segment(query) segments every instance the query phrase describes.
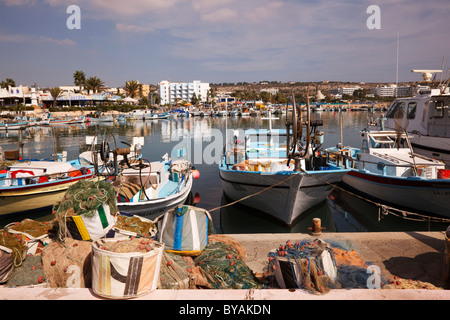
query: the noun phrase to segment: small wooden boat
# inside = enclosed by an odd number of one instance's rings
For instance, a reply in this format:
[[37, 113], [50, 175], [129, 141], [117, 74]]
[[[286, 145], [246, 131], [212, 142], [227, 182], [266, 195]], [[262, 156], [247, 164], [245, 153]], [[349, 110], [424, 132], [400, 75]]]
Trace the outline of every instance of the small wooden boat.
[[69, 187], [81, 179], [89, 179], [93, 177], [93, 167], [82, 166], [77, 160], [63, 162], [55, 161], [41, 161], [22, 161], [15, 164], [0, 172], [0, 216], [15, 214], [49, 208], [62, 197]]

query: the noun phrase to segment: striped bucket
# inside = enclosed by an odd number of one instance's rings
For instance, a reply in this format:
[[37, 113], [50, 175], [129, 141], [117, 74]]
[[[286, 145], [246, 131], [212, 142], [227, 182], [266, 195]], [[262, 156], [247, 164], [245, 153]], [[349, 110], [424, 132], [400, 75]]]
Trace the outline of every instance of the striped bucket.
[[104, 249], [104, 244], [113, 242], [117, 243], [117, 239], [106, 239], [94, 241], [92, 245], [92, 288], [94, 293], [102, 297], [113, 299], [125, 299], [134, 298], [145, 295], [156, 290], [159, 277], [162, 257], [164, 250], [164, 244], [157, 242], [152, 242], [153, 248], [151, 251], [144, 253], [135, 252], [123, 253], [112, 252]]

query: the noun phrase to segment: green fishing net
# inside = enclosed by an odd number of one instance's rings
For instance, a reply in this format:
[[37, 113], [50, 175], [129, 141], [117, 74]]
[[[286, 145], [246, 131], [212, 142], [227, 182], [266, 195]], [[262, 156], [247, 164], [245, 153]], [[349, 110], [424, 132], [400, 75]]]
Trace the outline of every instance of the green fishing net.
[[250, 268], [246, 264], [239, 255], [239, 254], [233, 247], [222, 242], [215, 241], [217, 242], [211, 242], [199, 256], [195, 258], [195, 264], [203, 269], [209, 281], [213, 288], [222, 289], [260, 289], [266, 286], [257, 279]]
[[109, 206], [111, 214], [113, 215], [117, 214], [118, 209], [113, 186], [108, 182], [102, 181], [86, 180], [82, 179], [70, 187], [69, 188], [64, 196], [61, 200], [54, 204], [53, 209], [54, 214], [58, 217], [65, 217], [68, 211], [73, 209], [73, 213], [76, 215], [84, 215], [88, 217], [93, 217], [96, 213], [98, 208], [105, 203]]

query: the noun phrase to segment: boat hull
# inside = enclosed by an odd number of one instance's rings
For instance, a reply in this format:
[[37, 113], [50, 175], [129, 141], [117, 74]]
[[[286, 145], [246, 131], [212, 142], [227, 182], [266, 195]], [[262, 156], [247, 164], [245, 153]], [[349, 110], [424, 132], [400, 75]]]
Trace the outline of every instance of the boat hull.
[[7, 188], [2, 188], [0, 191], [0, 216], [5, 216], [39, 210], [51, 207], [56, 202], [60, 200], [70, 186], [82, 179], [86, 179], [93, 176], [86, 177], [77, 179], [73, 179], [61, 182], [49, 183], [44, 186], [34, 185], [11, 189]]
[[184, 188], [174, 195], [162, 198], [153, 199], [136, 202], [132, 202], [118, 203], [118, 209], [121, 214], [130, 215], [136, 215], [148, 218], [155, 218], [178, 205], [183, 204], [187, 198], [191, 190], [192, 186], [192, 175], [188, 180]]
[[[343, 170], [321, 171], [315, 171], [308, 174], [303, 173], [284, 175], [286, 174], [266, 174], [259, 172], [252, 172], [225, 170], [220, 170], [220, 175], [222, 182], [224, 192], [228, 197], [234, 201], [244, 199], [240, 203], [268, 214], [277, 219], [287, 226], [291, 226], [300, 215], [305, 211], [325, 200], [334, 187], [342, 178], [348, 172]], [[267, 189], [270, 185], [275, 187]]]
[[348, 173], [342, 180], [344, 184], [349, 186], [356, 192], [361, 195], [367, 196], [384, 204], [388, 204], [399, 209], [417, 213], [426, 213], [434, 215], [450, 217], [450, 179], [436, 179], [426, 180], [419, 178], [398, 178], [378, 175], [356, 170]]
[[425, 156], [443, 161], [447, 167], [450, 167], [450, 138], [442, 137], [436, 137], [428, 136], [413, 134], [410, 140], [414, 151]]

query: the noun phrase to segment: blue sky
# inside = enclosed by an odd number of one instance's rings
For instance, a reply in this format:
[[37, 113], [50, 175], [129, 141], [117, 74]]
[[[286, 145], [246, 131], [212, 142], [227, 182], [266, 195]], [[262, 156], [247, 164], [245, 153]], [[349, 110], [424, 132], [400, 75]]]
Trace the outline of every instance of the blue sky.
[[[418, 1], [414, 0], [387, 1], [365, 0], [334, 1], [328, 0], [139, 0], [0, 0], [0, 80], [12, 78], [19, 84], [30, 85], [36, 82], [40, 87], [73, 84], [73, 72], [81, 69], [88, 76], [98, 76], [110, 87], [123, 86], [128, 79], [155, 84], [162, 80], [188, 82], [195, 80], [214, 83], [248, 81], [339, 81], [396, 82], [396, 65], [397, 32], [400, 36], [399, 49], [399, 81], [417, 81], [419, 75], [411, 74], [410, 69], [440, 69], [445, 54], [447, 69], [450, 65], [450, 7], [447, 0]], [[70, 15], [65, 12], [70, 5], [77, 5], [81, 11], [81, 30], [69, 30], [65, 24]], [[370, 16], [366, 10], [371, 4], [380, 7], [381, 29], [369, 30], [366, 23]]]

